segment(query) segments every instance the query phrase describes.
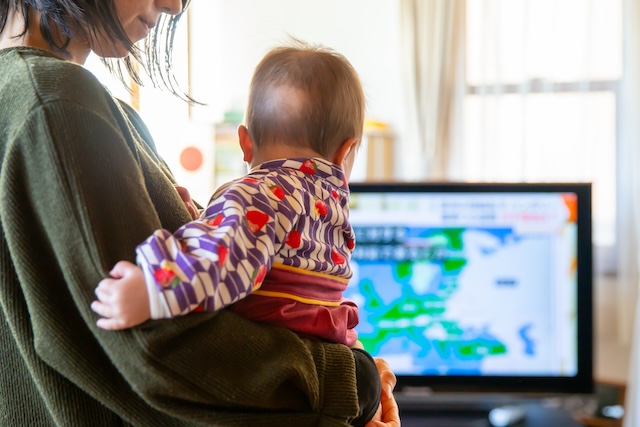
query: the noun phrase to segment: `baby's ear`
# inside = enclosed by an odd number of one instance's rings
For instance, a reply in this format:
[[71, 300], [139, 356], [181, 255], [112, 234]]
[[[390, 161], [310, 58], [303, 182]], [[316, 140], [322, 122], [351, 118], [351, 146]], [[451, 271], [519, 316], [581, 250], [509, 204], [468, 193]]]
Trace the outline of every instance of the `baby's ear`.
[[246, 163], [251, 163], [253, 156], [253, 145], [248, 129], [243, 124], [238, 127], [238, 134], [240, 147], [244, 154], [243, 159]]
[[342, 143], [336, 151], [333, 158], [333, 163], [337, 165], [342, 166], [344, 162], [352, 151], [355, 153], [356, 148], [357, 150], [358, 140], [355, 138], [349, 138]]

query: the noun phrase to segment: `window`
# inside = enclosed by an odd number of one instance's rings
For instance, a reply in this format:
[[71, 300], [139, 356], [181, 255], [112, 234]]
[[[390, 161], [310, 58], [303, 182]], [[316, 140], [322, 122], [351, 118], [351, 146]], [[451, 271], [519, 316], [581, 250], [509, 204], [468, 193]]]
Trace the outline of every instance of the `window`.
[[466, 79], [466, 89], [463, 103], [464, 131], [461, 168], [464, 179], [490, 181], [593, 181], [594, 240], [597, 245], [611, 246], [615, 245], [615, 228], [617, 92], [622, 73], [622, 5], [620, 0], [468, 0], [466, 4]]

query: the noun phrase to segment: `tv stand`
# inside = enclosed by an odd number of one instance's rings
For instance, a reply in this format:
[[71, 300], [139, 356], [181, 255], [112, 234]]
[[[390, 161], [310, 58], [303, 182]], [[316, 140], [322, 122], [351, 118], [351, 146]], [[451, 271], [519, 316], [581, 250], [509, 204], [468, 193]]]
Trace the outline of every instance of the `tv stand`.
[[489, 413], [493, 408], [512, 405], [518, 405], [534, 399], [520, 396], [506, 394], [443, 392], [434, 393], [430, 389], [412, 388], [408, 389], [404, 387], [403, 391], [397, 392], [396, 396], [399, 406], [407, 410], [418, 411], [440, 411]]
[[495, 427], [508, 427], [519, 423], [526, 418], [527, 409], [524, 405], [521, 404], [517, 405], [509, 405], [496, 407], [489, 412], [488, 416], [490, 424]]
[[492, 409], [514, 405], [522, 409], [524, 413], [520, 420], [508, 426], [519, 427], [584, 427], [581, 423], [572, 417], [571, 413], [561, 408], [545, 405], [543, 399], [514, 396], [473, 396], [460, 393], [446, 393], [447, 396], [441, 396], [437, 393], [427, 396], [401, 392], [396, 394], [397, 399], [400, 410], [402, 427], [411, 427], [425, 426], [434, 427], [492, 427], [489, 416]]

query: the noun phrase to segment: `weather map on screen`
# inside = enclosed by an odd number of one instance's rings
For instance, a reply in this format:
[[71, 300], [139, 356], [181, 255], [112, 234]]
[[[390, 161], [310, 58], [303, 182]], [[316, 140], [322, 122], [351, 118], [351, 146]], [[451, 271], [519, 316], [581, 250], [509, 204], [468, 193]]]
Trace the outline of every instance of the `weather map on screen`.
[[352, 193], [350, 205], [350, 219], [356, 234], [356, 245], [351, 262], [355, 273], [344, 296], [358, 303], [360, 311], [359, 338], [371, 355], [385, 358], [397, 374], [415, 375], [572, 376], [577, 372], [576, 298], [577, 196], [571, 193], [432, 193], [374, 193]]

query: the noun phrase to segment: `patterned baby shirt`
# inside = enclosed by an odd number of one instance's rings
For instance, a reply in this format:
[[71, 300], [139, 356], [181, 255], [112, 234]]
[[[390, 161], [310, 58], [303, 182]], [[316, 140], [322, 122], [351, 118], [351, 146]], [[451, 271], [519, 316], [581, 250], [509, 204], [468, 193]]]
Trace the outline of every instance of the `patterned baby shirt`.
[[165, 230], [158, 230], [137, 248], [138, 263], [145, 273], [149, 290], [152, 318], [167, 318], [199, 311], [213, 311], [227, 307], [253, 320], [267, 322], [291, 329], [299, 333], [350, 345], [358, 338], [353, 329], [358, 321], [357, 308], [353, 302], [343, 299], [342, 294], [352, 274], [349, 262], [355, 243], [355, 236], [348, 219], [348, 186], [341, 168], [321, 158], [296, 158], [268, 161], [254, 168], [245, 176], [221, 186], [212, 197], [201, 218], [185, 225], [172, 234]]

